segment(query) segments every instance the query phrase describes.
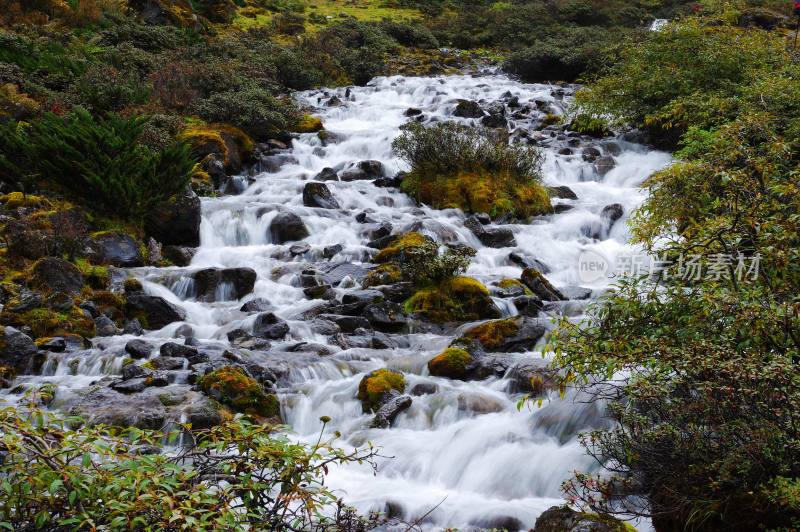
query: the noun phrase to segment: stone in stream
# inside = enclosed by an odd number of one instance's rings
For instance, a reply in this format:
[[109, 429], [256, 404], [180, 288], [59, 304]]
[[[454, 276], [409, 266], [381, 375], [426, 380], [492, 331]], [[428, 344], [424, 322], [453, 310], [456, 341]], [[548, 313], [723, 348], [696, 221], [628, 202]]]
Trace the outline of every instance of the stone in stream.
[[53, 337], [44, 342], [37, 344], [40, 349], [52, 352], [63, 352], [66, 350], [67, 346], [66, 340], [62, 337]]
[[459, 99], [452, 116], [467, 118], [479, 118], [483, 117], [485, 113], [477, 102], [463, 99]]
[[551, 197], [562, 199], [577, 200], [578, 198], [574, 191], [567, 186], [553, 186], [551, 187], [547, 187], [547, 190]]
[[272, 307], [271, 303], [265, 298], [256, 298], [243, 304], [240, 308], [240, 312], [262, 312], [270, 310]]
[[269, 232], [272, 242], [276, 244], [282, 244], [288, 242], [302, 240], [309, 236], [309, 232], [301, 218], [295, 214], [290, 212], [279, 212], [270, 223]]
[[327, 246], [323, 248], [323, 257], [326, 259], [330, 259], [332, 258], [342, 251], [343, 251], [344, 247], [340, 244], [336, 244], [331, 246]]
[[185, 191], [171, 199], [160, 204], [149, 213], [145, 220], [145, 232], [163, 244], [181, 246], [197, 247], [200, 243], [201, 203], [199, 198], [189, 186]]
[[371, 179], [368, 173], [362, 169], [358, 167], [352, 167], [341, 171], [338, 175], [339, 179], [344, 182], [350, 182], [363, 180], [367, 180]]
[[167, 342], [160, 347], [160, 356], [165, 357], [184, 358], [189, 359], [197, 356], [198, 352], [197, 348], [190, 346], [183, 345], [172, 342]]
[[468, 228], [481, 242], [485, 246], [493, 248], [513, 247], [517, 245], [512, 231], [506, 228], [492, 227], [487, 227], [482, 224], [477, 217], [471, 216], [464, 221], [464, 226]]
[[302, 195], [303, 199], [303, 204], [308, 207], [313, 207], [327, 209], [339, 209], [340, 205], [327, 186], [321, 182], [312, 181], [305, 184]]
[[37, 364], [34, 360], [38, 351], [37, 347], [29, 336], [10, 326], [2, 327], [3, 340], [0, 344], [0, 365], [7, 366], [13, 369], [16, 373], [23, 374], [30, 368]]
[[597, 173], [601, 176], [605, 176], [607, 174], [616, 166], [616, 162], [612, 156], [602, 156], [597, 159], [594, 163], [594, 168]]
[[253, 334], [260, 338], [277, 340], [284, 338], [290, 329], [288, 324], [273, 313], [269, 312], [265, 312], [257, 316], [253, 326]]
[[373, 179], [379, 178], [384, 176], [385, 172], [384, 165], [380, 161], [374, 160], [364, 160], [357, 163], [357, 168], [364, 172], [368, 178]]
[[101, 315], [94, 319], [96, 331], [96, 335], [101, 337], [114, 336], [120, 334], [122, 331], [118, 328], [116, 326], [113, 321], [104, 315]]
[[139, 243], [129, 235], [123, 233], [113, 232], [107, 232], [99, 235], [93, 238], [90, 244], [91, 253], [90, 256], [95, 263], [100, 264], [106, 264], [121, 267], [133, 267], [142, 266], [144, 262]]
[[481, 119], [481, 123], [484, 127], [491, 128], [505, 128], [508, 126], [508, 122], [506, 118], [505, 107], [502, 103], [497, 102], [487, 107], [488, 114]]
[[148, 358], [152, 352], [153, 346], [144, 340], [134, 339], [127, 342], [125, 346], [125, 352], [131, 356], [131, 358], [138, 359]]
[[533, 268], [525, 268], [522, 273], [521, 280], [536, 296], [545, 301], [551, 301], [566, 300], [567, 298], [546, 279], [540, 272]]
[[159, 356], [148, 361], [154, 370], [174, 371], [183, 369], [187, 360], [181, 357]]
[[131, 294], [126, 296], [126, 312], [130, 315], [140, 315], [144, 318], [144, 322], [149, 329], [160, 329], [173, 322], [182, 321], [186, 320], [186, 314], [184, 310], [162, 298], [158, 296], [153, 296], [141, 293]]
[[575, 511], [565, 506], [553, 506], [544, 512], [537, 518], [533, 532], [624, 532], [628, 530], [624, 522], [608, 517], [603, 517], [593, 514]]
[[364, 310], [362, 315], [366, 318], [371, 326], [378, 331], [395, 333], [403, 331], [408, 326], [408, 319], [401, 304], [388, 301], [368, 305]]
[[618, 203], [616, 203], [605, 206], [601, 212], [601, 217], [610, 221], [609, 229], [617, 221], [622, 217], [624, 213], [624, 209], [622, 205]]
[[412, 398], [407, 395], [396, 395], [385, 401], [380, 407], [374, 417], [370, 425], [373, 428], [388, 428], [399, 414], [410, 407], [412, 403]]
[[196, 296], [199, 301], [210, 302], [233, 299], [237, 300], [252, 292], [257, 278], [256, 272], [251, 268], [241, 267], [224, 269], [218, 268], [207, 268], [196, 272], [192, 274], [195, 284]]
[[314, 181], [339, 181], [338, 176], [336, 170], [329, 167], [324, 168], [317, 174], [313, 178]]

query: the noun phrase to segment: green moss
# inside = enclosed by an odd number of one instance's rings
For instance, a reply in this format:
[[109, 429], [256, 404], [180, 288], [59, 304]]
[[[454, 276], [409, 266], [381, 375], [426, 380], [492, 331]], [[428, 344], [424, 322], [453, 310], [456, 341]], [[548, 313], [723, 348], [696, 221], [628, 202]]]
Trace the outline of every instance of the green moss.
[[199, 388], [221, 403], [229, 406], [236, 411], [265, 418], [276, 418], [280, 416], [280, 404], [275, 394], [267, 394], [256, 380], [246, 375], [240, 368], [229, 366], [214, 371], [202, 377], [198, 382]]
[[548, 113], [544, 118], [542, 122], [542, 126], [554, 125], [560, 123], [562, 118], [559, 114]]
[[403, 394], [406, 385], [405, 378], [402, 373], [384, 368], [376, 370], [362, 378], [359, 384], [357, 398], [362, 401], [362, 405], [365, 412], [376, 411], [379, 407], [386, 394], [393, 390]]
[[5, 325], [20, 327], [25, 325], [30, 326], [34, 338], [47, 338], [55, 336], [63, 336], [67, 334], [74, 334], [86, 337], [93, 337], [95, 333], [95, 328], [93, 320], [84, 315], [81, 309], [74, 307], [67, 312], [59, 312], [46, 308], [36, 308], [23, 313], [14, 313], [6, 312], [0, 313], [0, 321]]
[[502, 320], [494, 320], [481, 324], [466, 331], [465, 337], [476, 340], [482, 344], [485, 349], [493, 349], [501, 346], [505, 339], [517, 333], [519, 329], [518, 325], [515, 319], [506, 319]]
[[296, 131], [300, 133], [313, 133], [322, 131], [324, 128], [322, 121], [319, 117], [311, 116], [313, 115], [304, 114], [299, 121], [296, 127]]
[[406, 250], [423, 247], [427, 243], [432, 242], [430, 238], [417, 232], [408, 232], [398, 238], [390, 245], [380, 251], [373, 260], [377, 263], [384, 263], [398, 260]]
[[[95, 289], [104, 289], [109, 285], [111, 278], [110, 272], [107, 267], [94, 265], [85, 259], [76, 259], [75, 265], [83, 276], [85, 284]], [[94, 236], [105, 234], [105, 232], [100, 233], [95, 233]]]
[[32, 195], [27, 195], [21, 192], [12, 192], [7, 194], [0, 196], [0, 203], [4, 204], [7, 209], [14, 210], [21, 207], [34, 208], [49, 207], [50, 203], [48, 200], [40, 196]]
[[498, 282], [497, 285], [499, 288], [506, 289], [517, 287], [519, 287], [523, 289], [525, 295], [529, 296], [533, 295], [532, 291], [520, 281], [517, 279], [505, 278]]
[[141, 282], [137, 279], [131, 277], [125, 280], [124, 285], [124, 289], [125, 293], [137, 293], [143, 291], [143, 286]]
[[405, 304], [405, 310], [409, 313], [420, 315], [431, 321], [439, 323], [474, 320], [497, 316], [495, 307], [490, 297], [488, 289], [478, 281], [468, 277], [459, 276], [448, 280], [437, 286], [417, 291]]
[[180, 137], [185, 140], [202, 156], [214, 153], [221, 155], [225, 164], [230, 163], [230, 146], [235, 145], [241, 157], [245, 158], [252, 154], [255, 144], [251, 137], [240, 129], [231, 125], [216, 123], [212, 124], [192, 123], [181, 133]]
[[428, 362], [428, 368], [431, 375], [456, 379], [462, 379], [466, 377], [466, 368], [472, 361], [472, 356], [466, 350], [458, 348], [448, 348]]
[[364, 287], [370, 287], [393, 284], [402, 281], [402, 274], [400, 269], [395, 263], [384, 263], [369, 272], [366, 277], [363, 284]]

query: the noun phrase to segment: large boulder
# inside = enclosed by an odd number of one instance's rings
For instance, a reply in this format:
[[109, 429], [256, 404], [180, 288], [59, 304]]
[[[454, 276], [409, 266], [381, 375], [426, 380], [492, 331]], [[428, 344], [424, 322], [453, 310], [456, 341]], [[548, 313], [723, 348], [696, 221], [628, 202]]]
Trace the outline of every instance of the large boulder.
[[412, 398], [407, 395], [392, 394], [390, 398], [383, 403], [378, 410], [371, 423], [371, 428], [388, 428], [399, 414], [410, 407], [412, 403]]
[[455, 109], [453, 115], [457, 117], [468, 118], [479, 118], [483, 117], [485, 113], [477, 102], [469, 100], [459, 99]]
[[126, 301], [126, 310], [127, 314], [135, 316], [147, 329], [160, 329], [171, 323], [186, 320], [186, 314], [184, 310], [161, 297], [149, 295], [142, 293], [127, 294]]
[[270, 223], [269, 232], [272, 242], [276, 244], [282, 244], [288, 242], [302, 240], [310, 235], [307, 228], [300, 217], [293, 213], [287, 212], [281, 212], [276, 215]]
[[467, 330], [464, 334], [466, 339], [478, 342], [484, 350], [491, 352], [499, 352], [504, 353], [529, 351], [533, 349], [539, 340], [548, 330], [543, 321], [520, 316], [519, 317], [488, 321]]
[[377, 303], [368, 305], [364, 310], [362, 315], [366, 318], [371, 326], [378, 331], [387, 332], [399, 332], [406, 328], [408, 321], [402, 305], [388, 301], [384, 301]]
[[497, 227], [488, 227], [482, 224], [476, 216], [470, 216], [463, 224], [480, 240], [482, 244], [488, 247], [495, 248], [513, 247], [517, 245], [513, 232], [510, 229]]
[[177, 195], [173, 198], [158, 205], [145, 219], [145, 229], [147, 234], [163, 244], [169, 245], [197, 247], [200, 243], [201, 201], [191, 188], [187, 188], [183, 193]]
[[362, 403], [362, 409], [364, 413], [374, 412], [378, 412], [383, 405], [398, 395], [405, 391], [406, 383], [404, 375], [397, 371], [383, 368], [374, 371], [363, 377], [359, 384], [357, 397]]
[[482, 117], [481, 122], [482, 125], [489, 128], [506, 128], [508, 124], [505, 114], [505, 106], [501, 103], [498, 102], [489, 106], [487, 115]]
[[305, 184], [303, 191], [303, 204], [308, 207], [313, 207], [327, 209], [339, 209], [340, 205], [325, 183], [312, 181]]
[[537, 297], [544, 301], [555, 301], [566, 300], [567, 298], [546, 279], [540, 272], [533, 268], [527, 268], [522, 271], [521, 279], [522, 283], [526, 285]]
[[253, 334], [259, 338], [270, 339], [280, 339], [284, 338], [290, 329], [287, 323], [273, 313], [269, 312], [265, 312], [256, 317], [253, 327]]
[[623, 522], [610, 517], [603, 517], [598, 515], [575, 511], [565, 506], [554, 506], [542, 513], [537, 519], [533, 532], [625, 532], [629, 530]]
[[120, 267], [135, 267], [144, 265], [144, 261], [139, 243], [129, 235], [117, 232], [108, 232], [95, 236], [92, 240], [90, 245], [92, 250], [91, 257], [94, 263], [107, 264]]
[[200, 301], [208, 302], [230, 300], [237, 300], [252, 292], [257, 278], [256, 271], [251, 268], [240, 267], [227, 269], [213, 268], [207, 268], [196, 272], [192, 275], [195, 285], [196, 298]]
[[83, 276], [76, 266], [62, 259], [54, 257], [46, 257], [41, 259], [34, 265], [31, 278], [31, 284], [38, 288], [53, 291], [63, 292], [69, 294], [76, 294], [81, 291], [83, 284]]
[[0, 327], [2, 331], [0, 338], [0, 367], [4, 366], [12, 368], [17, 373], [25, 373], [33, 366], [34, 358], [37, 354], [38, 350], [32, 339], [27, 335], [12, 327]]

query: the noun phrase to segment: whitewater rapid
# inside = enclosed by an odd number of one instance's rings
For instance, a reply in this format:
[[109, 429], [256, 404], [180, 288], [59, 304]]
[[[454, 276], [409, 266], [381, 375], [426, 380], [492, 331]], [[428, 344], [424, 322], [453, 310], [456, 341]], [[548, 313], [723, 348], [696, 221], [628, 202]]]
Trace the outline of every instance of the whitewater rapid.
[[[517, 243], [516, 248], [486, 248], [464, 225], [465, 215], [458, 210], [437, 210], [418, 205], [397, 189], [376, 187], [371, 181], [326, 181], [341, 209], [320, 209], [303, 206], [302, 187], [324, 168], [342, 169], [363, 160], [382, 161], [389, 177], [407, 168], [392, 154], [391, 143], [408, 120], [407, 108], [419, 109], [426, 124], [441, 120], [476, 121], [452, 117], [458, 98], [488, 103], [518, 98], [519, 106], [535, 108], [527, 117], [510, 118], [509, 129], [519, 142], [531, 138], [544, 113], [564, 113], [571, 93], [556, 86], [523, 84], [502, 75], [410, 77], [375, 78], [368, 86], [307, 91], [295, 97], [322, 119], [328, 137], [324, 142], [317, 134], [301, 134], [280, 157], [280, 167], [253, 175], [242, 194], [203, 199], [200, 247], [188, 268], [142, 268], [131, 270], [150, 294], [161, 296], [187, 310], [187, 320], [144, 335], [156, 346], [173, 338], [179, 326], [189, 323], [197, 340], [226, 346], [228, 331], [251, 326], [255, 316], [239, 312], [243, 301], [198, 302], [189, 297], [180, 275], [207, 267], [250, 267], [259, 274], [253, 292], [244, 301], [259, 297], [269, 300], [272, 311], [288, 322], [292, 330], [284, 341], [273, 342], [274, 349], [301, 341], [329, 345], [328, 337], [316, 331], [301, 315], [319, 303], [305, 296], [296, 276], [311, 264], [333, 262], [366, 263], [375, 251], [367, 246], [369, 227], [354, 218], [364, 211], [377, 222], [389, 222], [395, 235], [414, 228], [444, 243], [461, 242], [479, 250], [467, 273], [488, 285], [505, 278], [519, 278], [522, 269], [507, 258], [513, 250], [534, 258], [549, 266], [548, 278], [557, 287], [589, 289], [595, 298], [614, 280], [604, 277], [587, 284], [578, 275], [578, 256], [590, 249], [612, 261], [638, 251], [630, 245], [625, 219], [644, 198], [640, 186], [645, 178], [670, 162], [670, 156], [618, 138], [590, 142], [604, 154], [613, 156], [616, 166], [601, 176], [576, 148], [572, 154], [557, 154], [564, 144], [557, 130], [545, 131], [543, 178], [547, 186], [567, 185], [579, 199], [555, 201], [573, 208], [526, 224], [509, 224]], [[448, 527], [530, 529], [543, 510], [563, 502], [559, 486], [576, 470], [596, 470], [596, 465], [577, 442], [577, 432], [606, 423], [598, 407], [575, 402], [573, 393], [549, 396], [539, 409], [535, 404], [518, 409], [519, 395], [508, 393], [508, 379], [463, 382], [428, 376], [426, 363], [450, 343], [457, 331], [447, 335], [424, 333], [401, 335], [394, 349], [340, 349], [332, 345], [333, 354], [291, 366], [288, 384], [278, 389], [284, 419], [299, 440], [313, 441], [321, 428], [320, 416], [329, 416], [328, 433], [341, 432], [340, 445], [359, 448], [369, 441], [380, 449], [377, 474], [368, 465], [333, 468], [327, 482], [347, 503], [364, 512], [375, 510], [411, 522], [426, 514], [421, 526], [434, 531]], [[436, 393], [414, 395], [412, 406], [398, 417], [390, 429], [368, 429], [372, 416], [363, 413], [355, 392], [363, 375], [383, 366], [404, 372], [408, 390], [436, 387]], [[100, 375], [119, 373], [124, 355], [119, 347], [133, 337], [124, 335], [107, 340], [83, 358], [77, 371], [60, 359], [48, 364], [40, 380], [56, 383], [67, 394], [78, 391]], [[294, 257], [289, 250], [293, 243], [275, 244], [270, 241], [269, 223], [281, 210], [298, 214], [309, 229], [308, 252]], [[587, 236], [587, 228], [603, 226], [602, 208], [614, 203], [624, 206], [624, 215], [601, 240]], [[561, 305], [561, 310], [578, 320], [587, 300]], [[343, 248], [330, 259], [323, 258], [324, 248], [338, 244]], [[336, 290], [340, 295], [359, 286], [346, 279]], [[507, 315], [517, 313], [510, 300], [498, 300]], [[541, 357], [539, 350], [517, 356]], [[548, 314], [556, 319], [559, 308], [551, 308]], [[327, 105], [335, 95], [342, 105]]]

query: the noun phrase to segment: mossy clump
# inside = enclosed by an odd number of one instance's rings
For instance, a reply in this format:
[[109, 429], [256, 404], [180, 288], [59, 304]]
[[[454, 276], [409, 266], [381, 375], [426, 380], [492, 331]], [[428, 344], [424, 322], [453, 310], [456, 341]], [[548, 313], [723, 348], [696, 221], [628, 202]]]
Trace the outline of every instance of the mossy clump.
[[418, 232], [413, 231], [404, 234], [398, 238], [388, 246], [383, 249], [377, 254], [373, 260], [377, 263], [383, 263], [401, 260], [403, 253], [414, 248], [421, 248], [431, 243], [432, 239]]
[[322, 120], [318, 117], [312, 115], [304, 114], [300, 119], [296, 127], [296, 131], [300, 133], [314, 133], [322, 131], [324, 127]]
[[458, 276], [447, 280], [436, 286], [417, 291], [405, 304], [405, 308], [408, 313], [417, 314], [431, 321], [438, 323], [466, 321], [499, 317], [498, 311], [491, 298], [488, 289], [480, 282], [472, 278], [462, 276]]
[[475, 172], [460, 172], [454, 175], [426, 176], [422, 177], [412, 173], [407, 176], [402, 185], [403, 190], [414, 196], [417, 200], [438, 209], [456, 208], [468, 213], [488, 213], [493, 217], [511, 215], [522, 218], [552, 213], [552, 204], [545, 188], [536, 181], [518, 182], [502, 174], [483, 171]]
[[205, 156], [213, 153], [221, 155], [224, 163], [229, 165], [234, 154], [232, 153], [234, 149], [238, 151], [237, 158], [245, 158], [252, 154], [255, 146], [254, 141], [243, 130], [227, 124], [212, 124], [192, 123], [180, 134], [180, 138], [188, 142], [199, 156]]
[[16, 191], [0, 196], [0, 201], [8, 210], [14, 210], [21, 207], [30, 208], [36, 208], [49, 207], [50, 203], [48, 200], [40, 196], [26, 194]]
[[480, 342], [484, 348], [491, 350], [499, 347], [504, 343], [505, 339], [514, 335], [518, 332], [519, 326], [516, 319], [508, 319], [489, 321], [467, 330], [465, 334], [466, 337]]
[[497, 286], [502, 289], [508, 289], [518, 287], [522, 289], [525, 295], [529, 296], [533, 295], [532, 291], [519, 280], [510, 278], [505, 278], [496, 283]]
[[[111, 280], [111, 276], [107, 267], [103, 266], [94, 265], [85, 259], [79, 259], [75, 261], [75, 265], [81, 273], [83, 277], [84, 283], [93, 289], [98, 290], [102, 290], [108, 287]], [[95, 233], [94, 237], [103, 233]]]
[[602, 118], [590, 115], [591, 114], [582, 113], [574, 117], [568, 129], [570, 129], [579, 133], [599, 138], [610, 136], [611, 131], [606, 121]]
[[21, 313], [4, 312], [0, 314], [0, 321], [4, 325], [9, 325], [15, 327], [30, 326], [34, 338], [49, 338], [55, 336], [63, 336], [67, 334], [74, 334], [89, 338], [95, 336], [95, 326], [93, 320], [85, 315], [79, 307], [73, 307], [67, 311], [57, 311], [46, 308], [37, 308]]
[[542, 126], [546, 126], [553, 125], [560, 123], [562, 119], [560, 115], [552, 113], [547, 113], [542, 121]]
[[256, 380], [245, 374], [243, 370], [237, 367], [227, 366], [216, 370], [203, 376], [198, 382], [199, 388], [204, 392], [221, 403], [230, 407], [236, 411], [264, 418], [276, 418], [280, 416], [280, 404], [275, 394], [267, 394]]
[[366, 288], [370, 287], [394, 284], [402, 281], [402, 273], [398, 265], [391, 263], [384, 263], [369, 272], [364, 280], [363, 285]]
[[137, 279], [131, 277], [126, 279], [124, 283], [124, 290], [126, 294], [139, 293], [143, 292], [144, 290], [142, 283]]
[[377, 411], [385, 399], [387, 394], [394, 390], [400, 393], [404, 393], [406, 385], [405, 378], [401, 372], [383, 368], [372, 372], [364, 377], [359, 384], [357, 397], [362, 403], [362, 407], [365, 412]]
[[469, 352], [463, 349], [451, 347], [446, 349], [428, 362], [428, 367], [430, 374], [434, 376], [445, 377], [453, 379], [464, 379], [467, 374], [467, 366], [471, 363], [473, 359]]

